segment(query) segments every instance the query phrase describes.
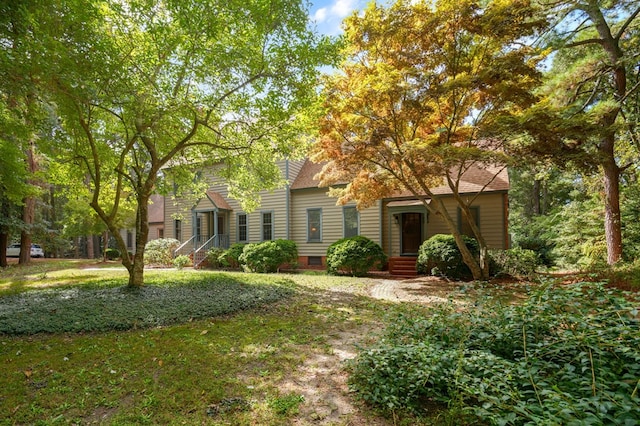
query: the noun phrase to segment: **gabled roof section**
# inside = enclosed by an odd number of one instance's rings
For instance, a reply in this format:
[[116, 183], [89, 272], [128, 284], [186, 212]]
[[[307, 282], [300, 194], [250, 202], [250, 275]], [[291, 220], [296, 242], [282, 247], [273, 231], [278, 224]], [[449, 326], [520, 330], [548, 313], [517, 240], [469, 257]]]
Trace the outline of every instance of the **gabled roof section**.
[[325, 163], [315, 163], [308, 159], [307, 159], [303, 165], [301, 169], [293, 183], [291, 184], [290, 189], [294, 190], [297, 189], [318, 188], [319, 182], [315, 177], [322, 169]]
[[151, 202], [148, 207], [148, 223], [164, 223], [164, 197], [157, 194], [153, 194], [150, 198]]
[[224, 210], [232, 210], [232, 209], [222, 195], [217, 192], [210, 190], [206, 190], [206, 194], [209, 199], [216, 208]]
[[[485, 192], [501, 192], [508, 191], [510, 187], [507, 168], [502, 166], [485, 166], [477, 165], [471, 167], [462, 174], [460, 181], [459, 194]], [[318, 188], [319, 180], [315, 179], [316, 175], [321, 171], [325, 163], [315, 163], [307, 159], [296, 179], [291, 186], [291, 190], [310, 188]], [[434, 193], [440, 195], [452, 194], [452, 190], [445, 184], [441, 186], [433, 189]], [[390, 198], [411, 196], [411, 193], [403, 191]]]

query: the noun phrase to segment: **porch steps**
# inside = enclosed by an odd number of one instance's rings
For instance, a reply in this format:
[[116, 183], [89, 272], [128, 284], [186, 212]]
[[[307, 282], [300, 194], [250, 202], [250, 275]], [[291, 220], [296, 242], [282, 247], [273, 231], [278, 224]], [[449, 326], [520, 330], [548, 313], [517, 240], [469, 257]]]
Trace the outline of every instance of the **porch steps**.
[[401, 257], [390, 257], [388, 261], [389, 271], [390, 275], [405, 276], [417, 276], [416, 264], [417, 258], [410, 256], [403, 256]]

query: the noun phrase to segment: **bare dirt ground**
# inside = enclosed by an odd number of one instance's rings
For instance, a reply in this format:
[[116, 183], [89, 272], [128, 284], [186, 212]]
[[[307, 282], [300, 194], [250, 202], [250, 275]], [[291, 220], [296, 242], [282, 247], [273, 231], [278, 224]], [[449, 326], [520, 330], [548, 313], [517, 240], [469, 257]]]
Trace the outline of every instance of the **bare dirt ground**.
[[[326, 353], [309, 356], [301, 366], [293, 378], [285, 379], [281, 385], [282, 392], [292, 392], [304, 396], [305, 401], [300, 407], [300, 414], [292, 421], [293, 425], [322, 425], [381, 426], [394, 425], [393, 420], [375, 416], [368, 413], [349, 391], [347, 383], [347, 373], [345, 367], [345, 361], [356, 356], [358, 345], [366, 344], [369, 338], [382, 330], [382, 324], [363, 324], [348, 330], [338, 330], [329, 337], [327, 342], [330, 348]], [[415, 303], [427, 305], [448, 302], [460, 287], [460, 283], [451, 282], [435, 277], [418, 277], [404, 280], [392, 279], [376, 279], [368, 290], [370, 297], [400, 303]], [[350, 295], [342, 293], [333, 297], [344, 299], [348, 299]], [[348, 300], [341, 300], [341, 303], [348, 303]], [[459, 303], [465, 302], [453, 300]]]

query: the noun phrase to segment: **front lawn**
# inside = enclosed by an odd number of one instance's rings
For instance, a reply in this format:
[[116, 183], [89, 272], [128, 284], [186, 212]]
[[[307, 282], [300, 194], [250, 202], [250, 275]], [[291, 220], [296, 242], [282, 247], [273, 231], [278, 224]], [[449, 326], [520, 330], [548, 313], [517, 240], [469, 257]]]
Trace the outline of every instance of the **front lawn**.
[[[0, 424], [252, 424], [269, 425], [288, 424], [303, 410], [320, 420], [325, 414], [315, 413], [301, 391], [283, 388], [283, 384], [296, 379], [301, 365], [334, 355], [329, 341], [342, 333], [359, 333], [377, 323], [386, 312], [401, 308], [360, 296], [369, 283], [366, 279], [338, 278], [319, 275], [261, 275], [238, 273], [223, 274], [197, 271], [148, 271], [146, 288], [131, 292], [125, 288], [126, 276], [121, 268], [80, 269], [12, 272], [0, 278], [0, 359], [3, 369], [0, 379]], [[350, 424], [348, 417], [336, 424]], [[336, 360], [337, 372], [342, 369]]]

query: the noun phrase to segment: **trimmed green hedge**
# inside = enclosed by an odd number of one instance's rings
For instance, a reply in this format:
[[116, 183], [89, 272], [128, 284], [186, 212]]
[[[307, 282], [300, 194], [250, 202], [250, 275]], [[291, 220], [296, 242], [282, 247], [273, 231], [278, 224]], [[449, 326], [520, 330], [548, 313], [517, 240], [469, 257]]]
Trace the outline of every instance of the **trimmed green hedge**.
[[[453, 236], [448, 234], [436, 234], [424, 242], [419, 249], [418, 257], [416, 265], [418, 272], [434, 275], [441, 275], [455, 279], [468, 279], [472, 277], [471, 272], [468, 267], [463, 261], [460, 251]], [[462, 236], [467, 246], [474, 256], [478, 256], [479, 250], [478, 244], [476, 240], [466, 236]]]
[[338, 240], [329, 246], [326, 259], [328, 272], [332, 274], [337, 274], [341, 272], [345, 272], [354, 276], [364, 276], [370, 270], [375, 267], [382, 268], [387, 261], [387, 257], [382, 249], [378, 244], [363, 236], [355, 236]]

